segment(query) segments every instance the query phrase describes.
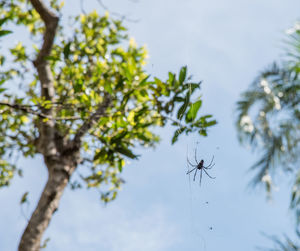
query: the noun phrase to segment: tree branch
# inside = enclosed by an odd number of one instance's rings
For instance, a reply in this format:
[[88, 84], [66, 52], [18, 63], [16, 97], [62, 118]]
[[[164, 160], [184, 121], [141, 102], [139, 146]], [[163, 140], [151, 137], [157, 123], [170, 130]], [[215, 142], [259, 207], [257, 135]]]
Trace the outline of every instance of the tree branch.
[[46, 62], [45, 57], [50, 55], [54, 40], [56, 31], [58, 24], [59, 19], [56, 15], [55, 13], [54, 13], [45, 6], [41, 0], [30, 0], [31, 3], [38, 13], [45, 24], [46, 28], [46, 30], [44, 34], [44, 39], [42, 47], [35, 62], [38, 66], [39, 63]]
[[126, 15], [123, 15], [119, 13], [115, 12], [113, 12], [109, 11], [109, 8], [104, 4], [102, 0], [97, 0], [97, 1], [102, 8], [110, 13], [115, 16], [121, 19], [121, 20], [125, 20], [129, 22], [135, 23], [139, 22], [139, 19], [131, 19], [126, 17]]
[[50, 55], [54, 40], [58, 24], [59, 18], [46, 7], [41, 0], [30, 0], [33, 6], [39, 14], [41, 18], [44, 22], [46, 27], [44, 34], [43, 43], [42, 47], [37, 56], [34, 62], [34, 66], [35, 66], [38, 72], [39, 78], [41, 82], [41, 91], [42, 97], [44, 97], [48, 100], [53, 101], [54, 95], [53, 78], [50, 67], [46, 59], [46, 57]]
[[[59, 18], [51, 11], [45, 6], [42, 0], [29, 0], [35, 9], [39, 14], [41, 18], [45, 24], [45, 28], [42, 47], [34, 61], [34, 65], [37, 70], [39, 78], [41, 85], [41, 97], [47, 101], [54, 102], [54, 98], [55, 92], [54, 87], [53, 78], [50, 66], [46, 58], [50, 55], [54, 40], [58, 24]], [[53, 120], [49, 120], [42, 123], [39, 129], [42, 145], [42, 151], [45, 155], [49, 155], [56, 154], [55, 137], [55, 123]], [[47, 116], [53, 117], [53, 107], [46, 109], [44, 107], [41, 112]]]
[[42, 113], [36, 111], [31, 108], [29, 108], [33, 106], [27, 105], [13, 104], [5, 102], [0, 102], [0, 105], [4, 105], [14, 109], [20, 110], [26, 113], [27, 113], [38, 116], [39, 117], [43, 119], [44, 118], [46, 118], [52, 120], [77, 120], [84, 119], [79, 116], [58, 117], [52, 116]]
[[100, 104], [99, 105], [97, 109], [83, 124], [78, 130], [77, 133], [76, 133], [72, 143], [74, 147], [80, 147], [81, 141], [81, 140], [84, 135], [97, 121], [102, 116], [106, 114], [106, 110], [111, 104], [112, 99], [110, 95], [109, 94], [105, 94], [104, 97], [104, 101]]

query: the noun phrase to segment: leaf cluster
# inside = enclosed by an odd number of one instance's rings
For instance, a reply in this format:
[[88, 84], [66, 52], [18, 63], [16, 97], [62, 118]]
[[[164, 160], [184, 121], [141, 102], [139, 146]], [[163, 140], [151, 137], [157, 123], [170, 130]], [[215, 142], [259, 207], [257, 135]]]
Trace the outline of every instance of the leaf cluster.
[[[126, 159], [136, 159], [139, 155], [132, 150], [139, 145], [143, 147], [153, 147], [160, 138], [153, 132], [153, 128], [159, 126], [164, 128], [169, 120], [175, 129], [172, 143], [176, 142], [180, 134], [184, 133], [188, 134], [196, 131], [203, 136], [207, 135], [206, 129], [217, 122], [209, 115], [201, 116], [197, 115], [202, 103], [200, 96], [193, 101], [192, 96], [200, 86], [201, 82], [195, 83], [187, 76], [187, 67], [182, 67], [178, 75], [170, 72], [167, 80], [163, 81], [156, 77], [152, 78], [144, 71], [147, 55], [145, 47], [138, 47], [133, 39], [129, 39], [126, 30], [121, 21], [111, 19], [107, 12], [103, 17], [95, 11], [71, 19], [71, 27], [60, 26], [51, 54], [47, 59], [54, 77], [55, 97], [55, 102], [49, 102], [40, 96], [40, 83], [36, 74], [32, 74], [30, 82], [25, 76], [28, 72], [28, 66], [30, 51], [26, 46], [20, 43], [10, 50], [15, 65], [2, 72], [0, 77], [4, 83], [15, 80], [12, 73], [18, 78], [27, 81], [25, 97], [20, 97], [8, 89], [3, 89], [2, 96], [4, 101], [0, 103], [1, 114], [0, 125], [0, 135], [5, 143], [0, 146], [0, 159], [7, 159], [6, 154], [8, 148], [23, 152], [23, 156], [33, 156], [38, 153], [35, 142], [38, 138], [38, 129], [40, 124], [50, 119], [55, 121], [55, 127], [58, 135], [66, 140], [72, 140], [84, 122], [90, 119], [92, 115], [103, 102], [106, 96], [110, 96], [111, 102], [104, 115], [98, 119], [83, 138], [81, 155], [85, 169], [84, 174], [80, 175], [82, 181], [89, 187], [104, 187], [101, 191], [103, 200], [107, 202], [115, 198], [118, 190], [123, 181], [120, 177]], [[11, 20], [18, 25], [25, 25], [36, 40], [42, 38], [44, 28], [40, 19], [35, 10], [23, 0], [13, 1], [2, 10], [1, 15]], [[53, 109], [53, 117], [45, 116], [41, 112], [45, 109]], [[58, 11], [59, 7], [56, 1], [50, 1], [54, 5]], [[34, 49], [38, 53], [38, 45], [33, 45]]]
[[277, 165], [282, 165], [285, 170], [289, 170], [291, 164], [297, 162], [299, 142], [300, 139], [298, 134], [300, 126], [299, 107], [300, 95], [299, 97], [300, 83], [299, 74], [288, 68], [281, 68], [274, 64], [260, 74], [248, 91], [244, 92], [241, 99], [237, 104], [237, 117], [236, 124], [239, 134], [239, 138], [241, 142], [248, 142], [252, 147], [262, 149], [264, 153], [259, 161], [252, 166], [260, 171], [254, 181], [256, 183], [262, 181], [263, 177], [268, 174], [273, 172], [273, 168]]
[[256, 175], [253, 180], [253, 184], [264, 183], [269, 194], [273, 185], [273, 179], [278, 170], [278, 166], [286, 173], [293, 173], [295, 178], [291, 198], [291, 207], [295, 210], [298, 221], [300, 218], [298, 213], [300, 202], [300, 171], [299, 167], [300, 137], [300, 78], [299, 74], [300, 44], [300, 33], [298, 29], [290, 37], [290, 51], [287, 53], [290, 59], [280, 64], [275, 63], [259, 74], [248, 90], [242, 94], [241, 98], [237, 103], [236, 127], [238, 131], [239, 138], [241, 142], [250, 144], [253, 149], [259, 150], [261, 157], [252, 167], [252, 169], [258, 170]]

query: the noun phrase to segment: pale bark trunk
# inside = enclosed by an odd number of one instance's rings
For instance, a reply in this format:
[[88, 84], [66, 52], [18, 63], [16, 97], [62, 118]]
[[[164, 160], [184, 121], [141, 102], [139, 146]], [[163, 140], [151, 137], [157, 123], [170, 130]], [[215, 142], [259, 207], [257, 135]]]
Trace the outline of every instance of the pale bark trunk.
[[19, 251], [40, 251], [41, 241], [44, 232], [48, 226], [53, 214], [57, 210], [59, 203], [60, 199], [72, 173], [76, 167], [69, 168], [72, 166], [68, 165], [63, 166], [60, 164], [53, 164], [53, 166], [47, 165], [49, 171], [49, 175], [47, 183], [43, 191], [37, 206], [33, 213], [23, 234], [19, 246]]

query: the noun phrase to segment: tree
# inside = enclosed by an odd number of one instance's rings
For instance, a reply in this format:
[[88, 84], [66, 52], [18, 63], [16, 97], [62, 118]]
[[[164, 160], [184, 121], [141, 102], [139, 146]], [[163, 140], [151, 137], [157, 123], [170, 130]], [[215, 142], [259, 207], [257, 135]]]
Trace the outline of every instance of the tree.
[[[288, 59], [279, 64], [275, 63], [259, 74], [247, 91], [242, 94], [240, 101], [237, 102], [237, 115], [236, 126], [239, 134], [239, 138], [242, 143], [248, 142], [252, 148], [257, 150], [261, 153], [261, 157], [251, 168], [258, 171], [253, 180], [253, 184], [264, 183], [268, 193], [270, 193], [273, 185], [273, 181], [279, 167], [286, 173], [292, 173], [294, 176], [294, 183], [291, 194], [291, 207], [296, 213], [297, 225], [299, 224], [300, 216], [300, 170], [299, 166], [300, 154], [300, 75], [300, 23], [296, 23], [294, 27], [288, 30], [289, 38], [288, 42], [289, 48], [287, 52]], [[277, 240], [277, 244], [282, 248], [285, 244]], [[286, 247], [290, 245], [290, 239], [286, 238]], [[281, 249], [284, 250], [290, 250], [292, 249]]]
[[[30, 33], [31, 42], [19, 42], [15, 47], [10, 49], [10, 55], [1, 55], [1, 64], [0, 81], [1, 85], [0, 120], [0, 186], [8, 186], [15, 173], [22, 174], [22, 169], [13, 161], [16, 155], [21, 154], [25, 157], [33, 157], [41, 153], [48, 171], [48, 180], [35, 209], [22, 236], [18, 250], [39, 250], [42, 236], [58, 206], [60, 198], [72, 175], [79, 166], [84, 166], [87, 174], [74, 184], [78, 187], [84, 183], [89, 187], [102, 187], [102, 199], [105, 203], [115, 199], [122, 182], [120, 175], [125, 164], [125, 158], [135, 159], [139, 157], [133, 150], [135, 146], [154, 146], [160, 138], [152, 132], [155, 126], [164, 127], [169, 120], [175, 129], [172, 144], [176, 142], [180, 134], [196, 132], [203, 136], [207, 135], [207, 127], [216, 124], [211, 115], [201, 116], [197, 115], [202, 103], [201, 99], [192, 100], [192, 94], [200, 88], [201, 82], [194, 83], [187, 75], [187, 67], [182, 67], [178, 75], [169, 72], [167, 81], [163, 81], [155, 77], [151, 80], [143, 68], [146, 58], [145, 48], [137, 46], [133, 40], [128, 40], [125, 28], [120, 20], [110, 19], [107, 13], [100, 17], [96, 11], [71, 18], [72, 25], [66, 28], [60, 21], [62, 2], [51, 0], [49, 7], [41, 0], [11, 0], [0, 3], [0, 19], [18, 26], [26, 26]], [[20, 82], [18, 90], [9, 84]]]

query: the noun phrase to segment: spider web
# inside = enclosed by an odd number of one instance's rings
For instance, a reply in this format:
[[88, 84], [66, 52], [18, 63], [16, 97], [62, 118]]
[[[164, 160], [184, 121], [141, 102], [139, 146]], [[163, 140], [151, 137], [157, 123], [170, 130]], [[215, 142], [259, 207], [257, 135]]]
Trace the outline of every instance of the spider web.
[[[206, 245], [206, 241], [203, 235], [201, 234], [194, 221], [195, 219], [194, 206], [195, 202], [194, 204], [195, 197], [194, 199], [194, 194], [191, 183], [191, 178], [189, 174], [188, 177], [188, 188], [189, 208], [189, 221], [191, 236], [191, 237], [194, 241], [196, 238], [200, 238], [202, 240], [199, 240], [200, 244], [201, 244], [203, 249], [200, 250], [207, 250]], [[188, 158], [189, 150], [189, 145], [187, 142], [186, 158]], [[188, 163], [186, 159], [186, 166], [187, 172], [190, 171], [190, 168]]]

